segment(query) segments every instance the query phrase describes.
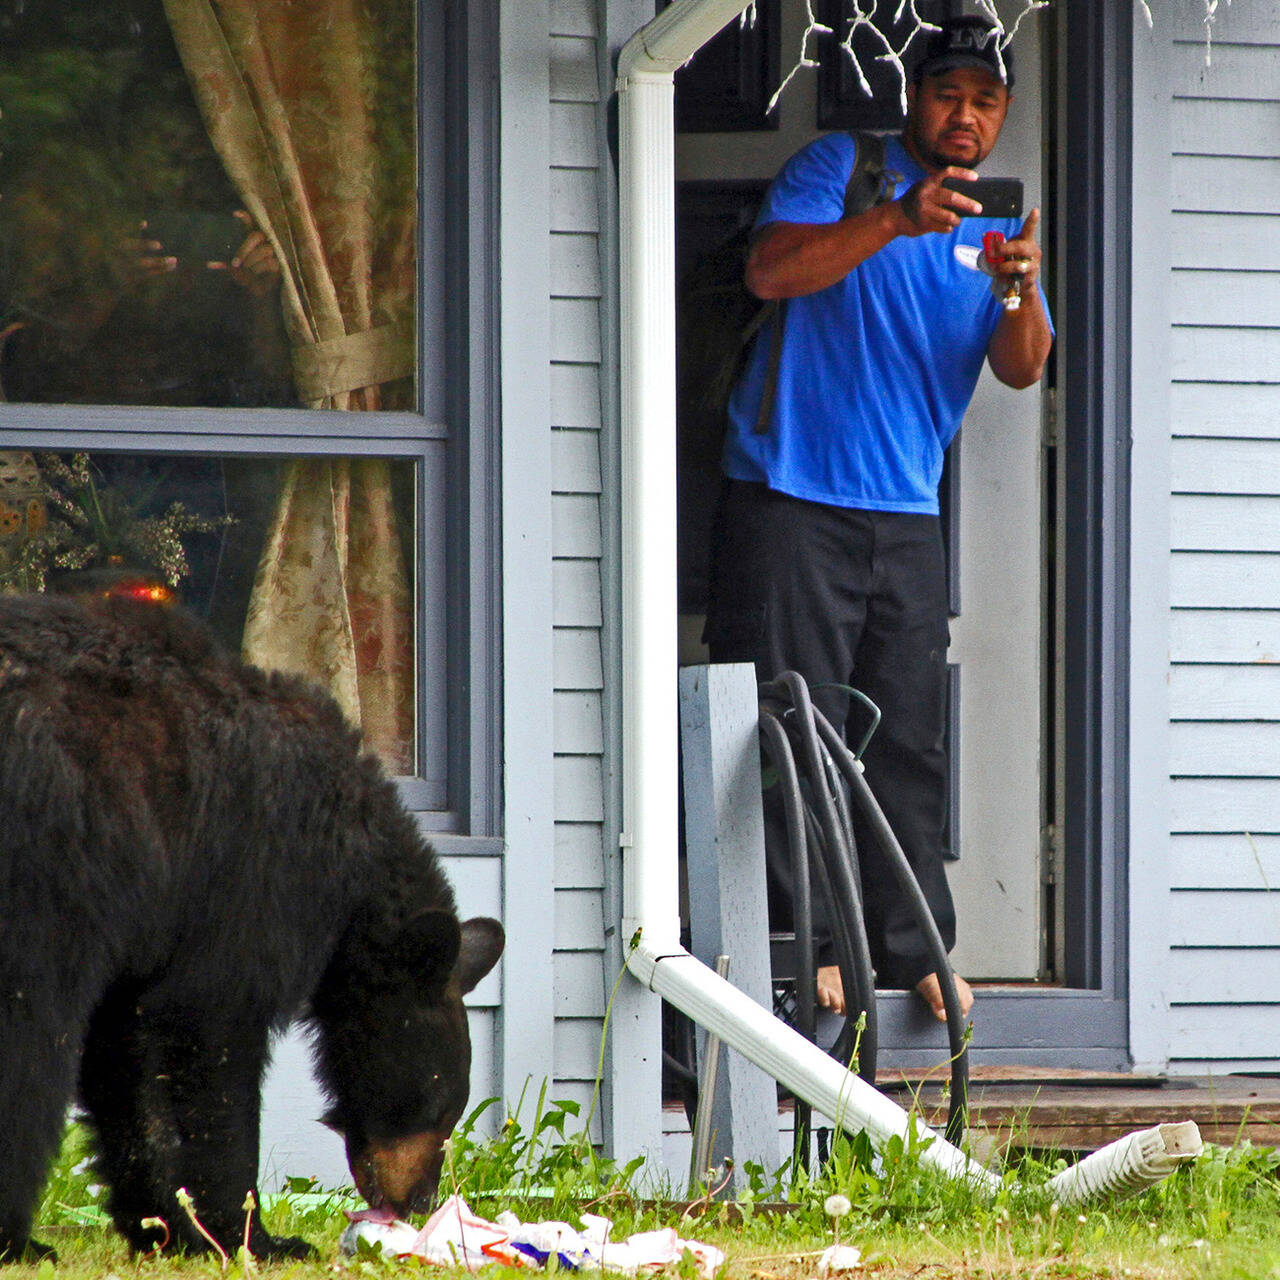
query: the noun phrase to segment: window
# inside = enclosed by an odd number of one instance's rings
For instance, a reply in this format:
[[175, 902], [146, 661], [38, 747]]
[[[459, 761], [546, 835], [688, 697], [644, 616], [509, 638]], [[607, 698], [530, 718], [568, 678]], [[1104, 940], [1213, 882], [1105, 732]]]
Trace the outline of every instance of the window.
[[3, 0], [0, 138], [3, 348], [0, 373], [10, 401], [113, 404], [405, 408], [413, 406], [416, 166], [413, 13], [411, 0], [281, 2], [122, 0]]
[[445, 66], [449, 30], [467, 19], [404, 0], [0, 0], [0, 392], [0, 589], [77, 589], [75, 573], [118, 582], [142, 571], [209, 622], [223, 643], [263, 665], [301, 671], [327, 686], [407, 790], [410, 802], [450, 828], [467, 769], [449, 771], [450, 746], [467, 741], [448, 667], [468, 643], [445, 609], [450, 590], [466, 586], [470, 547], [450, 546], [445, 515], [467, 473], [450, 429], [470, 408], [445, 369], [464, 368], [466, 303], [444, 300], [448, 237], [465, 234], [445, 210], [447, 115], [473, 109], [441, 75], [418, 76], [419, 65]]
[[333, 459], [33, 452], [0, 450], [0, 542], [0, 588], [68, 593], [122, 594], [163, 604], [179, 602], [208, 621], [223, 646], [266, 668], [298, 672], [325, 683], [372, 750], [397, 774], [417, 773], [416, 739], [414, 585], [417, 466], [410, 461], [348, 456]]

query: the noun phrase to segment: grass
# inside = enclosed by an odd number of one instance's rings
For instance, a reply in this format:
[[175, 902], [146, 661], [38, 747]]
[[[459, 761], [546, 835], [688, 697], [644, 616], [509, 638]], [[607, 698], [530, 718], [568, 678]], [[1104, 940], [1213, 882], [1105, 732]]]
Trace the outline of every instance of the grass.
[[[993, 1202], [984, 1202], [967, 1187], [922, 1166], [916, 1152], [895, 1143], [875, 1158], [864, 1138], [838, 1141], [827, 1164], [812, 1176], [749, 1168], [750, 1188], [733, 1204], [700, 1205], [701, 1216], [685, 1219], [669, 1201], [639, 1194], [646, 1172], [637, 1161], [623, 1167], [600, 1156], [588, 1141], [575, 1103], [549, 1101], [543, 1091], [536, 1099], [531, 1122], [508, 1116], [492, 1139], [479, 1134], [495, 1103], [485, 1103], [460, 1127], [452, 1142], [444, 1190], [458, 1189], [486, 1217], [508, 1208], [525, 1218], [575, 1218], [585, 1207], [614, 1219], [616, 1237], [660, 1226], [676, 1226], [682, 1235], [717, 1243], [729, 1256], [725, 1280], [806, 1280], [815, 1275], [818, 1254], [835, 1239], [862, 1249], [864, 1265], [850, 1277], [874, 1280], [1068, 1280], [1079, 1277], [1149, 1280], [1280, 1280], [1280, 1152], [1243, 1142], [1233, 1147], [1209, 1147], [1198, 1161], [1133, 1200], [1077, 1211], [1062, 1210], [1038, 1189], [1063, 1161], [1024, 1159]], [[10, 1267], [4, 1280], [193, 1280], [224, 1275], [217, 1257], [138, 1259], [131, 1256], [108, 1224], [88, 1166], [85, 1133], [72, 1126], [40, 1209], [37, 1237], [57, 1246], [60, 1262]], [[233, 1258], [225, 1275], [241, 1278], [393, 1277], [421, 1266], [337, 1254], [346, 1196], [296, 1179], [263, 1206], [268, 1228], [277, 1234], [305, 1236], [318, 1247], [318, 1260], [270, 1265]], [[824, 1207], [834, 1192], [847, 1201], [847, 1212], [833, 1220]], [[506, 1269], [494, 1266], [485, 1273], [503, 1280]]]

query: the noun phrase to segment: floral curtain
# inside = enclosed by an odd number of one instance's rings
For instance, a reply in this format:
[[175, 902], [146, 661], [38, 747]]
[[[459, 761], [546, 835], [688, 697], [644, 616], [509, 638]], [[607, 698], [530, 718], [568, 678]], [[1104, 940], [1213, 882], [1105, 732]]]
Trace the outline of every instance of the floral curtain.
[[[166, 13], [209, 134], [247, 210], [271, 242], [282, 268], [282, 297], [298, 399], [311, 408], [354, 410], [406, 408], [413, 406], [415, 263], [415, 115], [413, 11], [410, 0], [165, 0]], [[244, 639], [245, 657], [261, 665], [297, 671], [328, 685], [372, 748], [399, 772], [413, 770], [413, 602], [392, 509], [387, 462], [304, 460], [289, 465], [253, 590]]]

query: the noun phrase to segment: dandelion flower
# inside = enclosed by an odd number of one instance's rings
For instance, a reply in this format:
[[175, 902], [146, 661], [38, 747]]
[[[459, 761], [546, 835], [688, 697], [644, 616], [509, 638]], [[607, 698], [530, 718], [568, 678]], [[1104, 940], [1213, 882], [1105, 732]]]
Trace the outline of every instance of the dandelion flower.
[[841, 1194], [831, 1194], [824, 1202], [824, 1211], [828, 1217], [838, 1218], [847, 1215], [851, 1210], [851, 1202], [847, 1197]]

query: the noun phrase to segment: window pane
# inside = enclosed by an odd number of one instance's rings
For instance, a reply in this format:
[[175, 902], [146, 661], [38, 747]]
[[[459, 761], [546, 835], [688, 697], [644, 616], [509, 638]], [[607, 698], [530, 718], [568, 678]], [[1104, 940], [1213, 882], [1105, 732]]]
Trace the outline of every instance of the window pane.
[[190, 406], [308, 406], [362, 409], [415, 407], [415, 43], [411, 0], [32, 0], [0, 0], [0, 384], [12, 401]]
[[299, 672], [326, 686], [393, 773], [416, 773], [418, 686], [415, 671], [418, 463], [374, 458], [218, 458], [107, 454], [58, 454], [0, 450], [0, 591], [120, 592], [160, 600], [176, 599], [208, 622], [225, 647], [264, 667]]

